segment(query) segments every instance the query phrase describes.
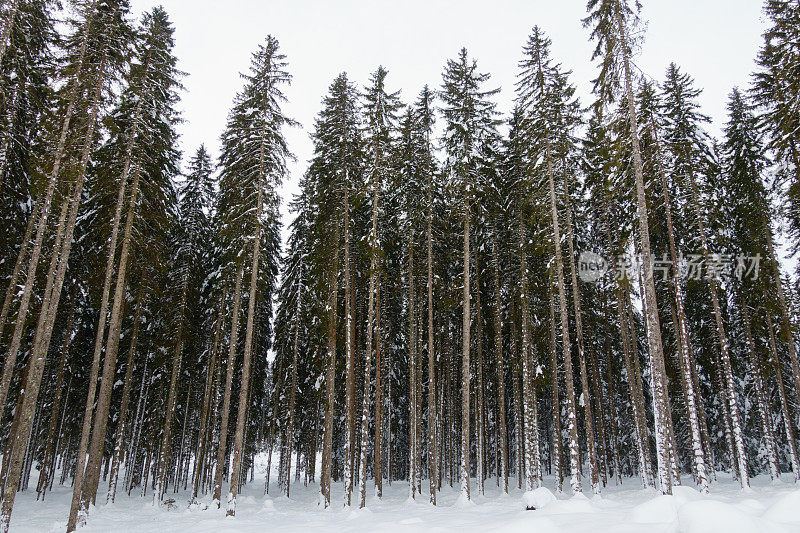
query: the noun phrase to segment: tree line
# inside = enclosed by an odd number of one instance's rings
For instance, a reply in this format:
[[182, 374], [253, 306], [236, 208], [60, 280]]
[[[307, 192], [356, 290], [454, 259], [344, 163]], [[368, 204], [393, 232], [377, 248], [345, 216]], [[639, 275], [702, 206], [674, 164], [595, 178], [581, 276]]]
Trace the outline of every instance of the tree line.
[[[169, 503], [186, 491], [191, 505], [221, 505], [233, 516], [240, 487], [254, 479], [257, 454], [267, 457], [266, 484], [289, 496], [292, 483], [318, 483], [321, 507], [331, 506], [337, 482], [345, 505], [365, 506], [369, 484], [380, 498], [385, 483], [407, 482], [410, 497], [435, 501], [443, 485], [459, 485], [461, 500], [483, 492], [486, 481], [531, 491], [552, 475], [558, 490], [582, 491], [585, 476], [594, 493], [629, 476], [666, 494], [690, 477], [703, 493], [726, 471], [747, 488], [751, 475], [789, 473], [797, 481], [800, 374], [795, 340], [798, 293], [776, 250], [777, 230], [784, 228], [793, 247], [800, 236], [800, 51], [800, 2], [768, 0], [764, 8], [770, 22], [749, 87], [731, 90], [722, 138], [710, 136], [694, 79], [673, 62], [658, 81], [635, 68], [635, 52], [643, 39], [638, 0], [589, 0], [584, 24], [596, 46], [592, 103], [578, 100], [570, 71], [551, 54], [551, 39], [536, 25], [522, 44], [511, 114], [497, 112], [498, 89], [465, 48], [445, 64], [442, 76], [405, 103], [382, 65], [361, 88], [344, 72], [332, 80], [310, 132], [315, 150], [290, 205], [293, 219], [282, 247], [279, 191], [293, 157], [284, 130], [299, 125], [283, 111], [291, 78], [289, 61], [272, 35], [259, 44], [230, 109], [215, 162], [203, 145], [183, 161], [177, 130], [183, 76], [174, 53], [173, 27], [163, 7], [133, 18], [127, 0], [74, 0], [66, 11], [54, 0], [5, 0], [0, 7], [0, 279], [4, 297], [0, 321], [0, 439], [2, 453], [0, 525], [8, 531], [16, 492], [34, 488], [43, 500], [56, 483], [73, 486], [68, 532], [85, 522], [102, 486], [111, 502], [119, 489]], [[274, 456], [279, 479], [269, 480]]]

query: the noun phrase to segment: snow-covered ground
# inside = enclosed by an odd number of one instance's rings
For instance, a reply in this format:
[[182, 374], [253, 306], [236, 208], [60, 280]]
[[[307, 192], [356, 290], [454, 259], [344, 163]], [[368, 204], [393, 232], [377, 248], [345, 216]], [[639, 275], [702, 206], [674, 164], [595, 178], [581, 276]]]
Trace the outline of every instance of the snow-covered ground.
[[[246, 484], [239, 498], [236, 517], [225, 518], [224, 511], [206, 504], [189, 508], [186, 493], [168, 494], [176, 500], [174, 508], [153, 506], [151, 494], [142, 499], [135, 490], [133, 496], [118, 494], [116, 503], [93, 508], [84, 532], [200, 533], [312, 531], [449, 532], [491, 531], [540, 533], [561, 532], [626, 533], [630, 532], [757, 533], [800, 532], [800, 487], [788, 481], [773, 483], [763, 476], [753, 480], [753, 490], [744, 493], [727, 473], [720, 473], [710, 496], [704, 497], [690, 487], [676, 487], [674, 496], [662, 496], [653, 490], [642, 490], [637, 479], [626, 479], [621, 486], [609, 485], [600, 497], [553, 495], [546, 488], [525, 496], [516, 487], [516, 478], [509, 480], [514, 487], [510, 495], [502, 495], [494, 479], [486, 482], [486, 496], [475, 496], [471, 504], [458, 504], [458, 490], [445, 485], [438, 496], [438, 507], [431, 507], [425, 498], [409, 502], [407, 482], [384, 483], [384, 499], [374, 499], [370, 484], [367, 508], [346, 510], [342, 506], [342, 485], [334, 486], [333, 507], [326, 511], [317, 507], [318, 487], [293, 484], [291, 498], [264, 495], [264, 468], [262, 464], [254, 482]], [[56, 486], [44, 502], [36, 501], [35, 490], [17, 495], [11, 526], [12, 533], [64, 532], [71, 493], [69, 487]], [[536, 502], [537, 511], [525, 511], [526, 501]], [[545, 487], [553, 488], [553, 479], [545, 479]]]

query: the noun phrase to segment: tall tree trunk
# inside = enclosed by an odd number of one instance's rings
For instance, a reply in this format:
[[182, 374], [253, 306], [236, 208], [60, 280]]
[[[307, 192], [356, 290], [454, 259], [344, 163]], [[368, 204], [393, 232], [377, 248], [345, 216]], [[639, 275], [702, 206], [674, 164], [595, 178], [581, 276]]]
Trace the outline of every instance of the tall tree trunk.
[[573, 234], [571, 204], [569, 196], [569, 182], [565, 172], [563, 194], [566, 211], [566, 218], [568, 248], [572, 295], [576, 329], [576, 339], [579, 363], [584, 411], [584, 420], [587, 446], [590, 463], [592, 489], [594, 494], [600, 494], [600, 482], [598, 461], [594, 431], [594, 427], [588, 376], [582, 324], [582, 314], [578, 281], [575, 261], [574, 238]]
[[261, 219], [265, 173], [263, 168], [265, 153], [262, 144], [261, 155], [261, 177], [258, 184], [255, 218], [255, 233], [253, 237], [253, 251], [250, 276], [247, 320], [246, 325], [245, 340], [237, 417], [237, 423], [234, 438], [233, 461], [230, 479], [230, 487], [227, 504], [226, 516], [235, 516], [236, 500], [240, 485], [240, 476], [242, 468], [242, 458], [246, 430], [245, 425], [248, 407], [251, 359], [255, 324], [255, 317], [260, 251], [261, 229]]
[[228, 356], [226, 366], [226, 373], [219, 434], [217, 452], [213, 499], [219, 509], [221, 502], [221, 495], [223, 475], [225, 467], [228, 462], [227, 437], [230, 411], [232, 383], [238, 346], [239, 315], [241, 304], [241, 284], [243, 275], [244, 263], [241, 259], [237, 267], [234, 291], [233, 310], [232, 314]]
[[[100, 110], [100, 103], [107, 61], [107, 54], [104, 50], [94, 83], [91, 107], [88, 116], [88, 125], [82, 149], [80, 163], [72, 190], [69, 202], [69, 215], [65, 226], [63, 216], [57, 229], [57, 242], [60, 238], [60, 246], [54, 247], [51, 265], [41, 309], [32, 352], [29, 360], [24, 389], [25, 393], [23, 402], [16, 408], [20, 410], [20, 423], [13, 437], [14, 441], [9, 464], [9, 476], [5, 478], [5, 482], [0, 520], [0, 530], [7, 531], [20, 473], [22, 456], [30, 438], [30, 427], [35, 410], [46, 354], [48, 350], [60, 298], [68, 261], [90, 153], [93, 144], [96, 125]], [[35, 246], [32, 261], [37, 260], [41, 241]], [[52, 177], [57, 177], [60, 159], [54, 166]], [[47, 209], [44, 208], [40, 221], [45, 222]], [[20, 320], [24, 321], [24, 315], [20, 312]], [[62, 141], [67, 133], [62, 130]], [[53, 267], [58, 263], [57, 273]], [[61, 144], [58, 152], [63, 152]]]
[[325, 404], [321, 478], [320, 479], [320, 504], [325, 508], [330, 507], [331, 495], [332, 454], [335, 392], [337, 315], [338, 293], [338, 270], [340, 227], [337, 221], [334, 221], [333, 257], [329, 269], [327, 313], [326, 335], [327, 339], [327, 364], [325, 380]]
[[460, 498], [470, 501], [469, 473], [470, 461], [470, 338], [471, 321], [470, 300], [471, 296], [470, 287], [470, 266], [471, 262], [470, 245], [470, 206], [469, 199], [465, 197], [463, 209], [463, 227], [464, 231], [463, 242], [463, 306], [462, 345], [461, 424]]
[[61, 411], [61, 398], [63, 391], [64, 374], [69, 353], [69, 347], [74, 336], [76, 320], [75, 313], [75, 301], [73, 300], [70, 307], [69, 315], [60, 352], [60, 359], [57, 372], [49, 422], [43, 462], [40, 471], [40, 478], [37, 488], [37, 499], [44, 499], [46, 492], [55, 473], [55, 453], [56, 433]]
[[210, 359], [208, 364], [203, 398], [204, 398], [200, 417], [201, 425], [198, 437], [196, 460], [197, 461], [193, 475], [192, 502], [196, 501], [200, 488], [200, 484], [205, 476], [207, 450], [210, 439], [210, 427], [213, 423], [213, 418], [210, 422], [210, 407], [214, 384], [214, 378], [219, 372], [218, 354], [220, 342], [221, 331], [228, 290], [228, 284], [224, 285], [219, 307]]
[[382, 373], [383, 367], [381, 349], [381, 293], [379, 280], [376, 280], [375, 297], [376, 301], [375, 334], [375, 371], [376, 375], [375, 380], [375, 411], [374, 462], [373, 470], [375, 481], [375, 494], [377, 498], [382, 498], [382, 480], [383, 476], [382, 467], [382, 459], [383, 451], [382, 446], [383, 428], [383, 392]]
[[[373, 324], [377, 275], [377, 249], [378, 227], [378, 195], [379, 189], [377, 168], [373, 174], [372, 189], [373, 187], [371, 230], [369, 240], [370, 265], [369, 280], [369, 288], [366, 323], [363, 399], [361, 417], [361, 451], [359, 463], [360, 467], [359, 475], [360, 491], [360, 508], [364, 508], [366, 504], [367, 462], [367, 446], [369, 423], [369, 408], [371, 373], [371, 365], [374, 333]], [[380, 374], [379, 361], [376, 365], [376, 374]], [[377, 471], [373, 474], [377, 479], [380, 475]], [[378, 396], [377, 389], [379, 384], [376, 380], [376, 397]], [[376, 413], [379, 408], [376, 401]], [[376, 422], [376, 437], [378, 431]]]
[[[500, 462], [498, 476], [502, 480], [501, 485], [503, 493], [508, 493], [508, 477], [507, 438], [505, 402], [505, 384], [503, 351], [501, 294], [499, 268], [499, 257], [496, 228], [493, 228], [494, 241], [492, 248], [492, 260], [494, 295], [494, 344], [496, 356], [496, 361], [498, 417], [499, 450]], [[429, 302], [433, 299], [429, 290]], [[430, 366], [434, 365], [431, 358]], [[429, 318], [432, 322], [432, 313]]]
[[[737, 454], [740, 475], [739, 479], [742, 487], [749, 487], [749, 478], [743, 432], [735, 388], [729, 345], [718, 295], [718, 286], [716, 278], [708, 277], [708, 283], [713, 307], [717, 333], [720, 346], [720, 357], [724, 382], [726, 399], [731, 418], [733, 436]], [[711, 257], [706, 230], [700, 211], [699, 194], [693, 173], [690, 171], [688, 175], [693, 209], [700, 235], [703, 256], [707, 264], [711, 264]]]
[[771, 415], [765, 396], [762, 378], [762, 364], [758, 355], [752, 335], [750, 313], [746, 301], [742, 297], [742, 315], [752, 375], [755, 388], [756, 399], [767, 458], [771, 479], [780, 479], [780, 472], [776, 446], [772, 428]]
[[[291, 388], [289, 396], [289, 416], [286, 434], [288, 453], [288, 462], [286, 470], [285, 487], [285, 493], [288, 499], [290, 493], [291, 471], [291, 455], [294, 439], [295, 427], [295, 416], [297, 384], [299, 357], [299, 347], [301, 323], [302, 303], [302, 294], [303, 280], [301, 274], [298, 289], [296, 314], [295, 325], [295, 333], [293, 343], [293, 353], [291, 383]], [[299, 461], [300, 450], [298, 446], [297, 456]]]
[[[42, 197], [40, 211], [32, 213], [32, 218], [38, 217], [36, 224], [36, 233], [26, 271], [26, 278], [21, 297], [11, 344], [5, 359], [2, 377], [0, 381], [0, 417], [4, 412], [9, 388], [20, 346], [37, 271], [43, 240], [49, 218], [53, 196], [56, 188], [72, 119], [75, 113], [75, 108], [84, 71], [89, 32], [92, 18], [88, 18], [84, 24], [84, 36], [81, 43], [78, 68], [73, 78], [75, 84], [70, 91], [57, 146], [54, 155], [53, 166], [47, 180], [47, 187]], [[96, 79], [97, 85], [102, 88], [104, 66]], [[99, 111], [97, 103], [99, 91], [95, 90], [95, 96], [91, 109]], [[94, 15], [98, 0], [94, 0], [88, 12]], [[89, 127], [94, 133], [93, 125]]]
[[527, 242], [524, 219], [524, 211], [521, 199], [520, 200], [518, 226], [518, 249], [520, 269], [519, 276], [521, 331], [520, 359], [521, 363], [522, 394], [521, 401], [523, 416], [522, 423], [525, 430], [521, 448], [524, 458], [523, 463], [524, 469], [525, 491], [532, 491], [536, 486], [536, 469], [534, 464], [533, 441], [536, 430], [534, 419], [533, 379], [530, 354], [531, 348], [531, 343], [528, 284]]
[[116, 276], [114, 297], [101, 378], [90, 448], [82, 485], [80, 505], [83, 511], [88, 510], [90, 504], [94, 504], [98, 487], [112, 390], [116, 366], [116, 361], [121, 332], [125, 295], [128, 261], [130, 253], [133, 221], [137, 210], [139, 189], [140, 173], [135, 172], [124, 230], [118, 270]]
[[433, 253], [432, 249], [433, 243], [432, 231], [433, 219], [433, 183], [432, 178], [433, 174], [429, 168], [428, 177], [427, 200], [428, 207], [427, 216], [427, 233], [426, 237], [427, 259], [427, 339], [428, 361], [427, 370], [428, 388], [428, 475], [430, 482], [430, 503], [436, 506], [436, 488], [437, 484], [436, 451], [437, 447], [436, 430], [437, 411], [436, 406], [435, 365], [436, 356], [434, 338], [434, 313], [433, 290]]
[[654, 408], [656, 441], [660, 487], [663, 494], [672, 494], [672, 477], [669, 471], [670, 460], [669, 453], [669, 437], [666, 425], [668, 407], [663, 396], [666, 377], [653, 271], [645, 188], [644, 184], [642, 159], [639, 141], [636, 105], [633, 89], [629, 40], [620, 4], [616, 2], [615, 6], [624, 74], [633, 158], [633, 163], [636, 185], [637, 213], [639, 238], [641, 242], [641, 250], [645, 284], [643, 298], [647, 308], [646, 323], [649, 352], [655, 364], [654, 371]]
[[549, 350], [551, 373], [551, 388], [553, 416], [552, 455], [553, 459], [552, 471], [555, 478], [556, 491], [560, 493], [563, 489], [562, 444], [561, 410], [559, 388], [559, 380], [556, 335], [555, 308], [553, 290], [553, 272], [551, 268], [549, 272], [548, 289], [549, 329]]
[[582, 493], [582, 486], [580, 468], [580, 453], [578, 436], [576, 399], [575, 395], [570, 336], [566, 296], [560, 226], [556, 199], [553, 164], [550, 154], [550, 143], [548, 138], [546, 149], [546, 157], [554, 249], [562, 338], [562, 349], [565, 371], [565, 376], [569, 450], [570, 462], [571, 488], [574, 494]]
[[[355, 384], [354, 333], [351, 286], [350, 259], [350, 202], [348, 185], [346, 182], [344, 190], [344, 262], [345, 308], [345, 328], [346, 384], [345, 398], [346, 434], [344, 452], [344, 503], [348, 508], [351, 504], [353, 481], [353, 462], [355, 447], [355, 407], [354, 388]], [[348, 172], [344, 180], [349, 181]]]
[[672, 269], [671, 283], [675, 301], [675, 312], [677, 316], [676, 334], [680, 359], [681, 376], [692, 444], [693, 468], [697, 477], [697, 483], [701, 492], [705, 493], [709, 492], [707, 471], [697, 405], [700, 392], [695, 390], [692, 372], [695, 362], [690, 343], [678, 270], [678, 257], [671, 212], [671, 203], [667, 178], [663, 165], [656, 125], [651, 120], [651, 125], [656, 141], [657, 154], [659, 162], [659, 171], [665, 207], [667, 228]]
[[773, 323], [768, 309], [766, 315], [769, 332], [769, 340], [773, 366], [776, 378], [778, 392], [781, 404], [783, 422], [785, 434], [790, 453], [793, 475], [796, 484], [800, 479], [800, 460], [798, 457], [798, 452], [786, 393], [783, 380], [781, 366], [777, 348]]
[[139, 289], [136, 301], [136, 310], [134, 315], [133, 330], [129, 347], [121, 401], [117, 427], [115, 431], [114, 444], [110, 474], [109, 487], [107, 495], [107, 502], [114, 502], [116, 493], [118, 476], [123, 447], [124, 435], [127, 428], [126, 424], [135, 357], [139, 331], [143, 300], [143, 292], [144, 284]]
[[408, 246], [408, 290], [409, 294], [408, 307], [409, 333], [409, 433], [408, 441], [409, 461], [409, 498], [415, 499], [416, 495], [417, 455], [417, 433], [416, 428], [418, 407], [417, 403], [416, 370], [416, 330], [414, 322], [415, 317], [414, 284], [414, 276], [413, 237], [410, 236]]
[[800, 398], [800, 369], [794, 335], [791, 324], [789, 310], [783, 284], [781, 279], [780, 264], [777, 257], [774, 246], [772, 233], [768, 217], [765, 212], [765, 228], [771, 261], [774, 284], [777, 291], [778, 300], [781, 312], [781, 336], [783, 341], [787, 344], [790, 360], [795, 391], [798, 398]]
[[175, 408], [177, 393], [177, 381], [182, 362], [183, 343], [183, 332], [189, 273], [187, 264], [187, 270], [183, 276], [180, 301], [178, 313], [178, 325], [175, 340], [175, 347], [172, 364], [172, 368], [169, 385], [165, 416], [158, 462], [156, 466], [156, 488], [154, 492], [154, 503], [160, 503], [166, 491], [167, 485], [167, 468], [171, 450], [172, 432], [172, 423], [175, 413]]
[[475, 402], [476, 450], [476, 473], [477, 491], [481, 494], [485, 493], [484, 481], [485, 477], [485, 428], [482, 365], [483, 367], [483, 325], [480, 292], [480, 270], [478, 264], [478, 257], [476, 253], [475, 262], [475, 297], [476, 319], [475, 365], [476, 369]]
[[[143, 84], [138, 99], [126, 152], [109, 248], [101, 309], [96, 336], [90, 387], [87, 398], [79, 457], [67, 530], [74, 531], [77, 521], [83, 522], [90, 503], [95, 502], [99, 481], [100, 463], [102, 459], [108, 413], [109, 409], [119, 341], [121, 336], [122, 314], [125, 299], [126, 277], [133, 221], [137, 208], [139, 190], [140, 172], [135, 171], [131, 188], [115, 285], [114, 299], [106, 344], [106, 352], [93, 427], [93, 431], [85, 472], [83, 466], [89, 436], [92, 429], [91, 406], [94, 402], [95, 389], [107, 313], [108, 297], [115, 255], [121, 209], [129, 176], [133, 169], [133, 150], [141, 120], [144, 96], [147, 89]], [[150, 58], [149, 53], [145, 65], [145, 73], [149, 70]]]

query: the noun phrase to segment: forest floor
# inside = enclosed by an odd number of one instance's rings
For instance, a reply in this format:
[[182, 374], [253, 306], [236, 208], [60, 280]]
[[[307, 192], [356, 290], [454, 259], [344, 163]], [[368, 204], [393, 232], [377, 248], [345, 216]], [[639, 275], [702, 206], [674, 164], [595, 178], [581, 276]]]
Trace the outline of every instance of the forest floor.
[[[143, 499], [137, 489], [129, 496], [121, 491], [113, 504], [102, 504], [92, 510], [83, 532], [196, 533], [320, 531], [353, 532], [369, 531], [390, 532], [454, 532], [487, 531], [547, 533], [558, 532], [628, 533], [633, 532], [740, 533], [800, 532], [800, 487], [789, 481], [771, 483], [764, 475], [753, 480], [753, 489], [745, 492], [725, 473], [720, 473], [707, 497], [688, 487], [677, 487], [673, 496], [661, 496], [654, 489], [642, 490], [638, 479], [625, 479], [619, 487], [612, 482], [599, 496], [590, 496], [590, 487], [584, 486], [589, 497], [559, 494], [554, 497], [549, 490], [541, 489], [524, 499], [515, 477], [508, 480], [513, 487], [509, 495], [502, 495], [494, 479], [486, 480], [485, 495], [474, 496], [472, 504], [459, 502], [457, 487], [443, 486], [435, 508], [427, 503], [427, 489], [423, 480], [423, 496], [415, 502], [408, 499], [408, 484], [404, 482], [384, 483], [384, 499], [373, 498], [373, 486], [368, 485], [367, 509], [343, 509], [343, 485], [335, 484], [332, 508], [326, 511], [318, 508], [318, 487], [292, 484], [291, 498], [279, 496], [273, 471], [271, 496], [264, 496], [265, 463], [257, 460], [256, 479], [245, 486], [238, 500], [236, 516], [226, 518], [223, 511], [205, 503], [189, 508], [187, 493], [168, 491], [167, 498], [174, 498], [174, 505], [153, 506], [151, 490]], [[71, 495], [69, 486], [55, 486], [44, 502], [36, 501], [35, 489], [17, 494], [10, 531], [22, 533], [64, 532]], [[525, 511], [526, 501], [536, 503], [537, 510]], [[544, 487], [554, 487], [553, 478], [546, 478]], [[29, 486], [36, 486], [34, 469]], [[101, 482], [101, 495], [105, 499], [105, 484]]]

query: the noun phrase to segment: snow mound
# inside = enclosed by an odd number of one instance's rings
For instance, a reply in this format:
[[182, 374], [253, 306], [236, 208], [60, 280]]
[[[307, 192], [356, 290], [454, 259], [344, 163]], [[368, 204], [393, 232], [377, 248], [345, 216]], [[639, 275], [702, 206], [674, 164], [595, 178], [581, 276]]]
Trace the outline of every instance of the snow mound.
[[268, 498], [263, 501], [262, 508], [262, 510], [270, 511], [274, 511], [275, 510], [274, 501], [270, 498]]
[[711, 500], [688, 502], [677, 510], [681, 533], [779, 533], [785, 530], [767, 520], [755, 517], [741, 509], [739, 505], [733, 505]]
[[586, 496], [580, 493], [567, 500], [558, 500], [549, 504], [544, 510], [545, 513], [554, 515], [559, 514], [597, 513], [597, 509]]
[[783, 523], [800, 523], [800, 491], [794, 491], [782, 497], [770, 507], [764, 514], [764, 518]]
[[557, 501], [555, 495], [548, 489], [544, 487], [539, 487], [539, 488], [524, 493], [522, 497], [526, 510], [535, 510], [542, 509], [552, 503]]
[[678, 518], [678, 510], [681, 504], [675, 496], [666, 495], [662, 495], [640, 504], [632, 509], [629, 515], [629, 520], [635, 523], [642, 524], [665, 523], [672, 523]]

